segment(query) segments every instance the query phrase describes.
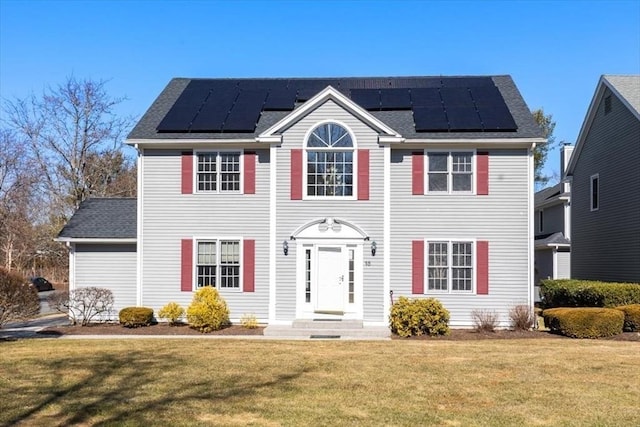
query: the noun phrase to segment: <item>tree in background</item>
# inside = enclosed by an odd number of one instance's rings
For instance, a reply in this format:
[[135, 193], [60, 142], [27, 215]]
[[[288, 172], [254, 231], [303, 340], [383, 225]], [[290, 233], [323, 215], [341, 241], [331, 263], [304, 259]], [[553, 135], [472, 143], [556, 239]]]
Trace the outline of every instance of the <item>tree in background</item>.
[[543, 137], [547, 139], [546, 143], [537, 144], [534, 150], [534, 181], [537, 187], [543, 187], [547, 184], [551, 177], [543, 174], [543, 170], [547, 157], [549, 149], [553, 147], [555, 142], [555, 138], [553, 134], [556, 124], [551, 114], [545, 114], [544, 110], [541, 108], [532, 112], [534, 119], [543, 132]]
[[[67, 218], [78, 208], [81, 202], [91, 196], [107, 196], [121, 191], [112, 188], [119, 172], [134, 169], [132, 162], [122, 155], [123, 141], [134, 120], [130, 117], [118, 117], [113, 110], [125, 99], [110, 97], [105, 88], [106, 81], [81, 80], [71, 77], [55, 88], [48, 88], [41, 97], [33, 96], [6, 103], [5, 108], [8, 123], [16, 134], [29, 144], [43, 187], [49, 197], [48, 203], [51, 212]], [[130, 191], [122, 191], [126, 195], [132, 195]]]
[[125, 155], [123, 141], [135, 120], [131, 117], [119, 117], [114, 110], [125, 99], [112, 97], [106, 92], [105, 81], [81, 80], [71, 77], [60, 85], [48, 89], [40, 96], [32, 95], [23, 99], [4, 101], [2, 127], [0, 131], [0, 264], [8, 270], [19, 270], [24, 274], [39, 275], [43, 270], [66, 278], [68, 256], [64, 247], [53, 240], [81, 202], [89, 197], [128, 197], [136, 195], [136, 168], [133, 159]]

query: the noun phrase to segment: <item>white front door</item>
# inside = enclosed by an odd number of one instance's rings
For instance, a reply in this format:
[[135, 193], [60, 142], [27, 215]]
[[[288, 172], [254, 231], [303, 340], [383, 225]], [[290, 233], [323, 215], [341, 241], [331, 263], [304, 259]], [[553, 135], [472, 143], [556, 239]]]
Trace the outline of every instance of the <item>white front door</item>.
[[316, 298], [315, 311], [340, 314], [344, 312], [344, 305], [347, 292], [348, 278], [347, 261], [346, 257], [347, 253], [345, 246], [319, 246], [317, 250], [317, 257], [318, 263], [316, 271], [317, 272], [316, 289]]

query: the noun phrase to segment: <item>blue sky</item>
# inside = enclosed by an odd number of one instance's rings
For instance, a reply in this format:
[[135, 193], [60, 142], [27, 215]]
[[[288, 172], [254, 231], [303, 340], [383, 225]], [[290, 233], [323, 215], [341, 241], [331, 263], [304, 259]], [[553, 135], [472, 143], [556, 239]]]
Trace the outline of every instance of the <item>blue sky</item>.
[[[129, 99], [118, 108], [120, 113], [141, 116], [172, 77], [289, 77], [511, 74], [531, 109], [543, 107], [557, 122], [555, 135], [558, 141], [575, 142], [600, 74], [640, 74], [640, 0], [576, 1], [319, 1], [32, 1], [0, 0], [0, 96], [5, 99], [22, 98], [33, 92], [40, 94], [45, 86], [59, 84], [72, 74], [79, 78], [109, 79], [107, 90], [111, 96], [125, 96]], [[552, 153], [546, 165], [548, 174], [558, 170], [558, 152]]]

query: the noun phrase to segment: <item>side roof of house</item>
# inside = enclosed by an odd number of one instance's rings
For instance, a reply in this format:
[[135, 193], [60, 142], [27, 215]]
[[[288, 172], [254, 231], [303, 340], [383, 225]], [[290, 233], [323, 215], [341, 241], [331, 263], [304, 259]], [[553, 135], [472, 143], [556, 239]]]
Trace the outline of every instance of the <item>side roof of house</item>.
[[91, 198], [82, 202], [78, 209], [58, 235], [58, 240], [87, 239], [135, 239], [137, 235], [137, 202], [135, 198]]
[[606, 89], [609, 89], [629, 110], [636, 119], [640, 121], [640, 75], [602, 75], [599, 81], [583, 122], [569, 165], [566, 172], [567, 177], [572, 175], [581, 154], [587, 136], [599, 105]]
[[[332, 86], [372, 115], [408, 139], [483, 139], [542, 138], [542, 131], [536, 124], [529, 109], [511, 77], [507, 75], [494, 76], [321, 78], [243, 79], [205, 79], [173, 78], [159, 95], [128, 136], [130, 144], [140, 140], [216, 139], [221, 140], [254, 139], [328, 86]], [[195, 126], [195, 122], [203, 122], [202, 118], [220, 113], [221, 108], [228, 117], [218, 131], [212, 131], [206, 126]], [[250, 116], [254, 113], [256, 118], [238, 117], [240, 121], [247, 120], [252, 124], [241, 132], [235, 127], [228, 128], [237, 105], [237, 111], [243, 110]], [[445, 131], [437, 126], [427, 130], [414, 119], [419, 114], [430, 122], [432, 118], [441, 114]], [[425, 103], [418, 106], [415, 95], [420, 95]], [[437, 105], [427, 98], [435, 93]], [[229, 103], [231, 110], [224, 106]]]

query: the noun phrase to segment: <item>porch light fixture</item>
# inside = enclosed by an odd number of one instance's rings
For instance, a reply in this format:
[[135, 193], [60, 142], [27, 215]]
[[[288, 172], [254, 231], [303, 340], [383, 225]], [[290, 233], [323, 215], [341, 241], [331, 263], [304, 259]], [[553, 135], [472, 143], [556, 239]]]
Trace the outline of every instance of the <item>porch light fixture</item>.
[[282, 247], [284, 255], [287, 256], [288, 254], [289, 248], [288, 243], [285, 239], [282, 244]]
[[372, 241], [371, 244], [371, 252], [372, 256], [375, 256], [377, 249], [377, 245], [376, 241]]

